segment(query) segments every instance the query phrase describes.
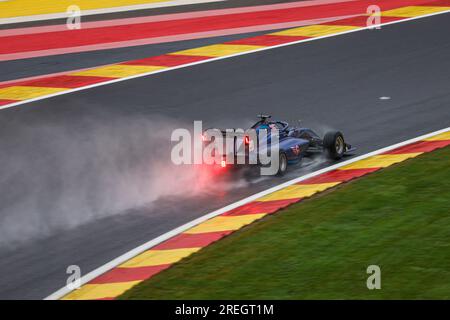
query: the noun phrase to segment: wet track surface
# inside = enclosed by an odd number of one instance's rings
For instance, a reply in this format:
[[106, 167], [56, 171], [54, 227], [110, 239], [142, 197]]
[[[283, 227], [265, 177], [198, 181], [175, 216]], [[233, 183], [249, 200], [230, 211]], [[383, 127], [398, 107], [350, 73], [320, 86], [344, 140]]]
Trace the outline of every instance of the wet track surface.
[[[326, 165], [322, 163], [294, 169], [285, 178], [270, 178], [253, 181], [203, 181], [202, 190], [192, 190], [192, 183], [197, 181], [184, 171], [173, 172], [164, 165], [169, 153], [170, 132], [172, 128], [191, 125], [193, 120], [203, 120], [206, 126], [247, 127], [258, 113], [269, 113], [281, 119], [302, 119], [304, 124], [323, 131], [328, 128], [342, 129], [347, 139], [358, 148], [358, 153], [364, 153], [448, 126], [450, 122], [450, 47], [448, 14], [384, 27], [380, 30], [364, 31], [199, 65], [127, 81], [27, 104], [0, 112], [0, 148], [4, 151], [0, 156], [0, 164], [5, 173], [0, 182], [5, 191], [0, 197], [0, 227], [18, 224], [8, 239], [31, 238], [24, 243], [0, 249], [0, 273], [9, 275], [0, 279], [0, 298], [43, 298], [65, 284], [67, 265], [77, 264], [86, 273], [139, 245], [194, 218], [273, 185]], [[160, 169], [141, 174], [141, 179], [154, 182], [149, 184], [139, 180], [140, 171], [130, 177], [126, 172], [147, 167]], [[45, 220], [40, 214], [51, 219], [49, 225], [39, 225], [39, 231], [31, 230], [34, 222]], [[133, 190], [132, 181], [143, 187], [150, 186], [151, 191]], [[152, 201], [142, 203], [147, 191]], [[121, 210], [130, 204], [141, 204], [133, 208]], [[59, 211], [64, 212], [64, 218], [54, 217]], [[49, 234], [38, 240], [34, 234]], [[71, 181], [83, 182], [79, 185], [71, 185]], [[89, 205], [79, 203], [83, 198]], [[86, 194], [77, 194], [82, 188]], [[391, 99], [379, 100], [383, 96]]]

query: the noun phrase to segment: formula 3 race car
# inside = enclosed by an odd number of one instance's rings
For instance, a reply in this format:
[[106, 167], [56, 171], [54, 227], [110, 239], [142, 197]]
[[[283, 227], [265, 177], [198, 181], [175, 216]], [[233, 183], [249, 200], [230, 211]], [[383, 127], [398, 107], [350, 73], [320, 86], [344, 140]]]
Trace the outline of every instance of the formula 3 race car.
[[[272, 120], [270, 115], [258, 115], [259, 119], [251, 128], [257, 132], [262, 129], [267, 131], [267, 138], [268, 144], [270, 144], [271, 136], [270, 130], [276, 128], [278, 132], [279, 140], [279, 157], [277, 175], [285, 175], [289, 165], [298, 164], [304, 157], [308, 157], [323, 153], [327, 158], [334, 160], [339, 160], [346, 154], [352, 153], [355, 149], [345, 141], [343, 134], [339, 131], [327, 131], [322, 138], [316, 133], [312, 129], [298, 126], [291, 126], [285, 121]], [[246, 154], [245, 165], [249, 166], [251, 154], [248, 150], [251, 143], [249, 136], [244, 133], [241, 137], [241, 140], [238, 135], [234, 139], [234, 157], [236, 157], [239, 145], [245, 145]], [[261, 162], [257, 159], [253, 165], [261, 166]], [[222, 167], [229, 165], [222, 159]], [[221, 129], [222, 134], [226, 136], [226, 131]], [[224, 160], [227, 155], [223, 155]]]

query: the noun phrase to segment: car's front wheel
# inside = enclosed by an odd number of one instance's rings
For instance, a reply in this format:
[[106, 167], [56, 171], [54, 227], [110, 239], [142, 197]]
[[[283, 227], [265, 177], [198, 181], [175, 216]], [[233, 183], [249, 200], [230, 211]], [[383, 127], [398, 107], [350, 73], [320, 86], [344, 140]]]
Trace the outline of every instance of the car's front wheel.
[[338, 131], [332, 131], [326, 133], [323, 140], [323, 144], [324, 150], [329, 158], [336, 160], [337, 160], [341, 159], [345, 152], [346, 144], [345, 146], [345, 141], [342, 133]]

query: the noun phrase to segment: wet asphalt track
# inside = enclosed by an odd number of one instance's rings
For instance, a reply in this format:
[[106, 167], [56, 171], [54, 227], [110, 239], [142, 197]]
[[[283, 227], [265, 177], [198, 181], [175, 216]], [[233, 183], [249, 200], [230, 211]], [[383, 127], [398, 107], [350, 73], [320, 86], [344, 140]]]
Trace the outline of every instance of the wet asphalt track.
[[[342, 128], [348, 140], [359, 148], [358, 152], [363, 153], [448, 126], [450, 122], [450, 20], [447, 14], [384, 27], [377, 31], [364, 31], [204, 64], [79, 92], [0, 111], [0, 150], [0, 164], [5, 175], [14, 169], [14, 164], [37, 164], [34, 169], [53, 179], [40, 185], [29, 181], [27, 173], [17, 174], [9, 180], [2, 179], [0, 222], [4, 224], [9, 211], [17, 201], [31, 193], [38, 192], [40, 209], [52, 210], [52, 203], [64, 185], [57, 177], [65, 172], [56, 172], [60, 167], [54, 163], [58, 157], [54, 152], [65, 152], [80, 157], [96, 158], [100, 154], [79, 154], [73, 147], [79, 146], [66, 141], [65, 149], [52, 141], [63, 135], [84, 141], [90, 141], [99, 126], [114, 136], [131, 136], [123, 122], [143, 121], [151, 123], [162, 116], [187, 124], [194, 120], [202, 120], [212, 126], [245, 126], [257, 113], [268, 112], [281, 119], [300, 119], [311, 127]], [[77, 263], [85, 274], [127, 251], [187, 221], [280, 182], [279, 177], [253, 183], [251, 187], [235, 188], [231, 191], [201, 194], [187, 198], [169, 196], [154, 202], [152, 206], [131, 209], [125, 213], [97, 219], [78, 228], [58, 232], [46, 238], [0, 250], [0, 298], [43, 298], [65, 284], [65, 267]], [[284, 180], [312, 171], [312, 166], [291, 171]], [[187, 185], [172, 185], [174, 190], [192, 187]], [[22, 223], [34, 221], [25, 214]], [[380, 96], [388, 96], [390, 100], [379, 100]]]

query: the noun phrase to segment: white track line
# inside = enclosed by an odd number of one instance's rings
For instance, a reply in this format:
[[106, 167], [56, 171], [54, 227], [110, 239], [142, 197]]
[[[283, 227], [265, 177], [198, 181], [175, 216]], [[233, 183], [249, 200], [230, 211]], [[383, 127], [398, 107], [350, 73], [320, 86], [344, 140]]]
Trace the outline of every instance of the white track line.
[[[105, 82], [95, 84], [79, 88], [69, 90], [57, 93], [21, 101], [7, 105], [1, 106], [0, 110], [9, 108], [33, 102], [58, 96], [72, 93], [97, 87], [111, 84], [137, 78], [144, 77], [150, 75], [198, 65], [215, 61], [222, 60], [244, 55], [270, 50], [277, 48], [294, 45], [300, 43], [309, 42], [332, 37], [357, 32], [369, 29], [376, 27], [376, 25], [372, 26], [364, 27], [356, 29], [334, 34], [306, 39], [296, 41], [292, 42], [258, 49], [226, 56], [214, 58], [173, 67], [163, 69], [128, 77], [120, 78]], [[447, 13], [450, 13], [450, 10], [444, 11], [406, 19], [384, 23], [380, 23], [379, 27], [405, 22], [411, 21]], [[373, 30], [374, 33], [379, 30]]]
[[[367, 158], [376, 155], [437, 135], [445, 132], [450, 131], [450, 127], [443, 129], [401, 142], [351, 159], [319, 170], [291, 180], [263, 191], [207, 214], [189, 222], [162, 235], [139, 246], [87, 274], [80, 279], [82, 285], [101, 275], [132, 258], [147, 250], [195, 226], [207, 220], [217, 216], [269, 194], [289, 186], [319, 175], [347, 165]], [[56, 300], [62, 298], [73, 290], [64, 287], [44, 299], [46, 300]]]
[[[197, 4], [217, 2], [222, 2], [227, 0], [175, 0], [171, 1], [168, 1], [153, 3], [135, 5], [115, 7], [97, 9], [87, 10], [82, 10], [82, 16], [102, 14], [131, 11], [156, 8], [178, 6], [184, 5]], [[37, 21], [59, 19], [64, 19], [68, 18], [69, 14], [65, 12], [60, 13], [45, 14], [26, 16], [0, 19], [0, 25], [5, 24], [11, 24], [24, 22]]]

